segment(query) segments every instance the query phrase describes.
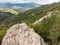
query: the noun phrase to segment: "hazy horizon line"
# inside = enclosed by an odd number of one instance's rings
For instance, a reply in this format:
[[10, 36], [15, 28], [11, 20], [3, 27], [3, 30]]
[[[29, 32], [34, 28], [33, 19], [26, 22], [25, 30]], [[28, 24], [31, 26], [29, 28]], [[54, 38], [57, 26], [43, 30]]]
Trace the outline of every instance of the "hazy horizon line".
[[[41, 4], [41, 3], [37, 3], [37, 2], [0, 2], [0, 3], [11, 3], [11, 4], [19, 4], [19, 3], [36, 3], [36, 4]], [[58, 3], [58, 2], [52, 2], [52, 3], [49, 3], [49, 4]], [[48, 3], [45, 3], [48, 4]], [[60, 1], [59, 1], [60, 2]], [[43, 4], [44, 5], [44, 4]]]

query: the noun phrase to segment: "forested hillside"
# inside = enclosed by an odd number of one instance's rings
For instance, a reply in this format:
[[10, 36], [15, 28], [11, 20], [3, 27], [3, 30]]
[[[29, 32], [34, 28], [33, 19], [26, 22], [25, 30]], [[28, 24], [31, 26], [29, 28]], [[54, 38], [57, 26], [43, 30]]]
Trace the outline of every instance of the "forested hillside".
[[8, 18], [12, 16], [13, 16], [13, 14], [6, 12], [0, 12], [0, 24], [2, 20], [3, 21]]
[[[60, 30], [60, 2], [58, 3], [51, 4], [47, 5], [44, 5], [40, 7], [33, 9], [28, 10], [24, 12], [17, 15], [15, 15], [6, 19], [2, 22], [0, 24], [0, 41], [5, 34], [7, 29], [11, 26], [17, 23], [22, 23], [23, 22], [27, 23], [30, 27], [34, 28], [36, 32], [44, 38], [45, 42], [48, 42], [48, 44], [53, 45], [60, 45], [60, 34], [59, 36], [60, 32], [59, 34]], [[51, 16], [46, 18], [37, 24], [36, 25], [32, 24], [37, 20], [38, 20], [43, 17], [47, 15], [48, 12], [52, 12]]]
[[60, 45], [60, 12], [55, 10], [55, 12], [54, 10], [51, 16], [46, 18], [40, 22], [39, 23], [30, 25], [31, 27], [35, 29], [35, 31], [45, 39], [45, 43], [46, 42], [50, 43], [50, 45]]
[[[48, 5], [44, 5], [35, 9], [28, 10], [22, 13], [15, 16], [13, 17], [15, 18], [9, 18], [3, 22], [8, 25], [8, 24], [12, 24], [10, 25], [17, 23], [25, 22], [29, 24], [34, 22], [47, 14], [47, 12], [54, 11], [55, 10], [59, 10], [60, 8], [60, 2], [58, 3], [56, 3]], [[8, 20], [9, 20], [9, 21], [8, 22]]]

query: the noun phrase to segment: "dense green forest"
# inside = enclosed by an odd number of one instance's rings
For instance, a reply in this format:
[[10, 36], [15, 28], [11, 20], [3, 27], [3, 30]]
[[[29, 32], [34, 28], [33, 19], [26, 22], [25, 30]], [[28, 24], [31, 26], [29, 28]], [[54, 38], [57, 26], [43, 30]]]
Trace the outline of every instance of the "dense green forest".
[[60, 12], [58, 13], [54, 11], [54, 14], [53, 12], [52, 16], [49, 17], [44, 19], [44, 20], [39, 23], [35, 25], [31, 24], [33, 25], [29, 25], [36, 30], [35, 31], [45, 39], [45, 42], [48, 42], [53, 45], [60, 45], [59, 42], [60, 44], [59, 40], [60, 42]]
[[7, 18], [11, 17], [13, 14], [6, 12], [0, 12], [0, 22], [3, 21]]
[[[0, 43], [5, 34], [8, 28], [15, 24], [24, 22], [30, 26], [30, 27], [34, 28], [36, 32], [44, 38], [45, 42], [47, 42], [51, 45], [60, 45], [60, 34], [59, 36], [60, 32], [59, 34], [60, 30], [60, 1], [59, 3], [55, 3], [47, 5], [44, 5], [40, 7], [33, 9], [28, 10], [17, 15], [15, 15], [8, 13], [8, 17], [10, 18], [5, 17], [5, 18], [2, 16], [1, 20], [3, 21], [1, 23], [0, 21]], [[44, 20], [39, 23], [35, 25], [33, 23], [37, 20], [41, 18], [47, 14], [49, 12], [50, 12], [53, 11], [52, 16], [49, 17], [44, 19]], [[3, 15], [4, 14], [4, 15], [6, 15], [3, 11], [3, 14], [2, 14], [0, 14], [0, 15]], [[5, 19], [3, 20], [2, 18], [3, 18]], [[11, 15], [12, 15], [12, 16], [11, 17]]]

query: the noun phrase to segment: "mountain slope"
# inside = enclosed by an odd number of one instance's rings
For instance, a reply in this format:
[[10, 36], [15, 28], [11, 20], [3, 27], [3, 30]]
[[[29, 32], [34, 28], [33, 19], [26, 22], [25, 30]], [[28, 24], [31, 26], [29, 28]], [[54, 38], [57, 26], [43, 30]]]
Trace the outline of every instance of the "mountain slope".
[[[35, 22], [37, 20], [38, 20], [47, 14], [47, 12], [53, 11], [56, 10], [60, 10], [60, 6], [59, 8], [60, 4], [60, 3], [53, 3], [55, 4], [48, 5], [44, 5], [40, 7], [34, 9], [28, 10], [22, 13], [17, 15], [17, 16], [13, 18], [9, 18], [3, 22], [8, 25], [8, 24], [12, 24], [10, 25], [17, 23], [25, 22], [29, 24]], [[7, 24], [8, 20], [10, 20], [9, 23], [8, 22]]]
[[28, 3], [18, 3], [14, 4], [10, 3], [0, 3], [0, 11], [5, 12], [9, 12], [13, 14], [18, 14], [27, 10], [41, 6], [42, 5], [32, 2]]
[[55, 11], [52, 12], [54, 13], [50, 14], [52, 15], [44, 19], [40, 22], [36, 23], [38, 24], [32, 25], [30, 26], [33, 27], [38, 34], [42, 36], [45, 40], [47, 42], [53, 45], [59, 45], [60, 41], [59, 43], [60, 37], [60, 11], [55, 10]]
[[5, 12], [0, 12], [0, 22], [3, 21], [7, 18], [11, 17], [13, 15], [11, 13]]
[[51, 16], [53, 12], [48, 12], [47, 15], [43, 16], [43, 17], [33, 23], [34, 24], [36, 24], [40, 22], [46, 18], [47, 18]]
[[0, 8], [11, 8], [15, 6], [18, 7], [29, 8], [34, 8], [38, 6], [39, 6], [39, 4], [31, 2], [29, 3], [19, 3], [15, 4], [9, 3], [0, 3]]
[[[2, 22], [6, 25], [10, 25], [9, 24], [12, 25], [18, 23], [25, 22], [29, 24], [30, 24], [36, 21], [37, 20], [38, 20], [47, 14], [47, 12], [53, 11], [56, 10], [60, 10], [60, 6], [59, 8], [60, 4], [60, 1], [59, 3], [56, 3], [48, 5], [44, 5], [40, 7], [33, 9], [28, 10], [22, 13], [15, 16], [14, 15], [14, 19], [13, 16], [11, 19], [11, 17], [7, 19], [4, 21]], [[9, 22], [10, 23], [8, 23], [8, 22]]]

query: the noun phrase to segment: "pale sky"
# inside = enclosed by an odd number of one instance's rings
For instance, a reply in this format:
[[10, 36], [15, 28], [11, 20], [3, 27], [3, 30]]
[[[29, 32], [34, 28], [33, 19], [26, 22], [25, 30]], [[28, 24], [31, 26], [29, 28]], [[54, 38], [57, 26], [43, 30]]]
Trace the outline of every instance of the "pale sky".
[[34, 2], [41, 4], [49, 4], [55, 2], [59, 2], [60, 0], [0, 0], [0, 3], [9, 3], [7, 2], [12, 3], [23, 3]]

